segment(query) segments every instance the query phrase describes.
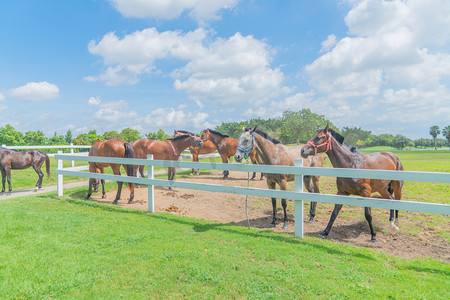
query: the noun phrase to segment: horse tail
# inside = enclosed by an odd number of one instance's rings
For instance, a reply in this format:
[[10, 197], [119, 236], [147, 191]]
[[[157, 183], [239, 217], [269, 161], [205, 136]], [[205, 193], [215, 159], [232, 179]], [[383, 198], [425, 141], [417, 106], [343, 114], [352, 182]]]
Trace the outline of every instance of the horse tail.
[[50, 178], [51, 175], [50, 170], [50, 160], [48, 155], [46, 154], [44, 154], [45, 156], [46, 170], [47, 174], [47, 178]]
[[[124, 154], [124, 158], [134, 158], [134, 152], [132, 146], [128, 143], [124, 143], [125, 152]], [[127, 172], [127, 176], [133, 176], [134, 172], [134, 166], [132, 165], [126, 165]]]

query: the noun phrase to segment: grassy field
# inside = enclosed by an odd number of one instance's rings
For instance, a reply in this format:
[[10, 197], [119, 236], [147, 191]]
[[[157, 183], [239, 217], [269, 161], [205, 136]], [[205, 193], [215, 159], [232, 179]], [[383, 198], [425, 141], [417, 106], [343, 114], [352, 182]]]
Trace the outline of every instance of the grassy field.
[[[264, 299], [285, 298], [410, 298], [449, 299], [449, 264], [432, 259], [409, 260], [391, 257], [371, 250], [308, 237], [302, 240], [295, 239], [288, 235], [176, 216], [165, 213], [147, 214], [141, 211], [97, 204], [68, 197], [60, 199], [53, 193], [39, 195], [0, 201], [0, 298], [100, 298], [104, 299], [169, 298], [260, 298]], [[70, 194], [86, 193], [83, 187]]]

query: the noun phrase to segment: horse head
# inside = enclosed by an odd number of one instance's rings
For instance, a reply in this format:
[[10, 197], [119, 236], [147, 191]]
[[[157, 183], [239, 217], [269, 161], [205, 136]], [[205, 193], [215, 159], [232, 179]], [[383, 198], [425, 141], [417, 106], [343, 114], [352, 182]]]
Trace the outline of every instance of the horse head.
[[331, 138], [332, 134], [328, 124], [324, 129], [319, 128], [317, 134], [310, 139], [307, 144], [302, 147], [300, 153], [303, 158], [307, 158], [308, 156], [317, 154], [318, 153], [325, 153], [331, 149]]
[[237, 162], [241, 162], [242, 159], [247, 159], [252, 152], [254, 151], [255, 139], [255, 134], [256, 126], [253, 128], [247, 128], [243, 127], [242, 130], [243, 131], [241, 135], [238, 140], [238, 145], [234, 157]]

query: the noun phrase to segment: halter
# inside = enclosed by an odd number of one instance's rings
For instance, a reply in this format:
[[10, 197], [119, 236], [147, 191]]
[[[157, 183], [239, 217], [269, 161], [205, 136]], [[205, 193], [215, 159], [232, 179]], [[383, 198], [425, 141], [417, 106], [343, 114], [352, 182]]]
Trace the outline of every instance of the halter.
[[327, 147], [327, 149], [322, 153], [325, 153], [330, 150], [332, 150], [331, 138], [332, 136], [330, 132], [328, 138], [325, 142], [318, 145], [316, 145], [310, 140], [306, 143], [309, 145], [313, 147], [315, 151], [314, 154], [314, 155], [317, 154], [317, 149], [322, 146], [326, 145]]
[[244, 158], [247, 159], [254, 150], [254, 144], [255, 136], [255, 132], [253, 132], [253, 137], [251, 146], [250, 146], [246, 148], [242, 147], [243, 146], [238, 146], [237, 149], [243, 152], [244, 152]]
[[195, 145], [196, 146], [200, 148], [200, 140], [196, 139], [195, 139], [191, 136], [189, 134], [189, 139], [191, 143], [191, 144], [195, 149]]

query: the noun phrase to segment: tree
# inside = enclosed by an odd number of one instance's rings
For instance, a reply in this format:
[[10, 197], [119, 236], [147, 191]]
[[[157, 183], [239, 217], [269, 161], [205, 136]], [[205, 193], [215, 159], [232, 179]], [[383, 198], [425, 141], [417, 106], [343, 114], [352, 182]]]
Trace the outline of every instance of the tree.
[[161, 129], [159, 129], [158, 132], [151, 132], [145, 135], [146, 137], [147, 138], [153, 140], [158, 140], [160, 141], [168, 139], [169, 136]]
[[334, 127], [330, 121], [326, 120], [323, 115], [318, 115], [312, 112], [308, 109], [303, 109], [297, 112], [287, 111], [283, 112], [283, 115], [281, 121], [281, 131], [280, 138], [283, 143], [291, 143], [295, 142], [299, 145], [300, 141], [304, 142], [308, 141], [311, 137], [315, 135], [318, 127], [325, 127], [328, 123], [332, 127]]
[[67, 144], [68, 142], [68, 144], [72, 143], [73, 138], [71, 130], [69, 129], [66, 134], [64, 138]]
[[134, 141], [139, 140], [140, 138], [138, 131], [134, 129], [128, 128], [124, 128], [120, 133], [120, 138], [124, 141], [128, 143]]
[[435, 126], [430, 127], [430, 131], [429, 132], [431, 136], [432, 136], [434, 140], [434, 144], [435, 150], [437, 150], [436, 145], [436, 139], [438, 134], [440, 134], [440, 130], [438, 126], [437, 125], [433, 125]]
[[43, 132], [39, 131], [27, 131], [24, 136], [24, 144], [27, 145], [44, 145], [47, 139], [43, 133]]
[[16, 131], [12, 125], [8, 124], [4, 125], [6, 126], [0, 128], [0, 145], [11, 145], [9, 146], [16, 145], [20, 145], [24, 143], [23, 137], [23, 133], [19, 131]]
[[105, 140], [116, 139], [120, 138], [120, 134], [116, 131], [108, 131], [103, 134], [103, 139]]
[[366, 140], [371, 136], [371, 132], [370, 131], [366, 131], [360, 128], [355, 127], [351, 128], [347, 127], [343, 127], [341, 134], [344, 136], [345, 140], [345, 144], [352, 146], [361, 146], [365, 145]]
[[450, 125], [449, 125], [445, 127], [444, 127], [442, 131], [442, 132], [444, 136], [447, 140], [448, 145], [450, 146]]
[[412, 141], [408, 138], [402, 135], [399, 134], [395, 136], [392, 141], [392, 146], [396, 147], [397, 148], [402, 149], [406, 147], [407, 146], [412, 144]]

